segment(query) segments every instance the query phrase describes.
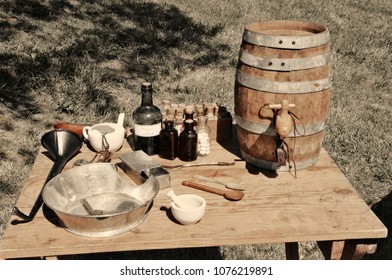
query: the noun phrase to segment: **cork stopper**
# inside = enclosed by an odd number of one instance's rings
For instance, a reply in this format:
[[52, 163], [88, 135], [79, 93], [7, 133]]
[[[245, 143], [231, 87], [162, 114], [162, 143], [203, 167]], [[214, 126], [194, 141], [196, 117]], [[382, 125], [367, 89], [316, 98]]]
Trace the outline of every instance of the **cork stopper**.
[[165, 109], [166, 108], [170, 107], [170, 101], [168, 100], [162, 100], [162, 105]]
[[199, 117], [199, 116], [203, 116], [204, 114], [204, 109], [202, 104], [198, 104], [196, 105], [195, 106], [196, 116]]
[[166, 121], [174, 121], [174, 114], [167, 114], [166, 117]]
[[152, 84], [149, 82], [143, 82], [141, 87], [143, 91], [144, 90], [152, 90]]
[[192, 105], [187, 105], [185, 108], [185, 113], [188, 114], [193, 114], [194, 112], [194, 106]]
[[173, 115], [173, 117], [175, 113], [175, 109], [171, 107], [168, 107], [166, 110], [166, 114], [169, 115]]
[[185, 107], [183, 107], [179, 105], [176, 109], [176, 115], [180, 115], [183, 116], [184, 115]]

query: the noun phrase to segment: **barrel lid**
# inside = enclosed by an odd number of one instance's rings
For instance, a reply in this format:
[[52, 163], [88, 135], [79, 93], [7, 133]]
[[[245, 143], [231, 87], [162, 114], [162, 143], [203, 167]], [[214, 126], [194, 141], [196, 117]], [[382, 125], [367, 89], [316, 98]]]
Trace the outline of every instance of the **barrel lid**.
[[245, 26], [243, 37], [244, 41], [255, 45], [283, 49], [301, 49], [315, 47], [329, 43], [330, 40], [329, 29], [321, 24], [311, 22], [297, 21], [262, 21], [251, 23]]

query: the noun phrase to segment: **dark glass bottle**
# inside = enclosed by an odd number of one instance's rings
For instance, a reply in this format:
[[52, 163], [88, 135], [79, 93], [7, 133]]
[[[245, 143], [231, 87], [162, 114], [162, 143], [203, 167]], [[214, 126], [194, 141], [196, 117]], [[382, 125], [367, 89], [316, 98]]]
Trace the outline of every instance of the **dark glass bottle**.
[[218, 143], [229, 142], [232, 140], [232, 127], [233, 119], [230, 112], [228, 112], [226, 107], [222, 106], [219, 107], [217, 122], [217, 127], [216, 140]]
[[178, 158], [183, 161], [192, 161], [197, 159], [197, 134], [194, 129], [194, 124], [196, 123], [192, 120], [185, 120], [184, 123], [184, 128], [179, 137], [179, 151]]
[[159, 140], [159, 157], [172, 160], [175, 159], [178, 155], [178, 132], [174, 127], [174, 123], [173, 119], [166, 119], [164, 122], [164, 128], [160, 131]]
[[146, 154], [150, 155], [159, 154], [159, 134], [161, 130], [162, 126], [162, 116], [161, 112], [159, 108], [153, 105], [153, 100], [152, 96], [153, 92], [151, 83], [142, 83], [141, 89], [142, 99], [141, 105], [134, 110], [133, 115], [133, 122], [134, 126], [133, 131], [133, 138], [134, 146], [135, 150], [143, 150]]

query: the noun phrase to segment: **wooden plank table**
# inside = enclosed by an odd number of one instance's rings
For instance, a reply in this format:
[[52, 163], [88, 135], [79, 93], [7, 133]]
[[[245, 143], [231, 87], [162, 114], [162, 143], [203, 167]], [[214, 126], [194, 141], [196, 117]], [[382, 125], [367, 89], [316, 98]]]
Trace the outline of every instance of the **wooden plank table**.
[[[215, 246], [266, 243], [286, 243], [286, 258], [298, 258], [298, 242], [317, 241], [326, 259], [335, 258], [351, 258], [372, 250], [378, 239], [387, 237], [387, 229], [350, 184], [324, 149], [322, 149], [318, 163], [313, 167], [297, 172], [297, 178], [286, 172], [274, 174], [251, 168], [243, 161], [238, 161], [232, 166], [209, 166], [187, 167], [179, 169], [168, 169], [171, 175], [171, 186], [177, 194], [194, 193], [203, 196], [207, 202], [206, 214], [198, 224], [187, 226], [180, 225], [170, 215], [170, 200], [166, 196], [165, 188], [159, 192], [144, 223], [132, 231], [115, 237], [105, 238], [91, 238], [77, 236], [58, 226], [48, 215], [48, 207], [43, 207], [31, 223], [13, 224], [18, 217], [12, 216], [8, 224], [4, 235], [0, 241], [0, 258], [20, 258], [47, 257], [102, 252]], [[220, 196], [189, 188], [181, 185], [182, 180], [200, 181], [191, 177], [197, 174], [227, 181], [242, 182], [246, 186], [245, 197], [239, 201], [229, 201]], [[45, 154], [43, 148], [37, 156], [35, 163], [21, 193], [17, 205], [22, 212], [29, 213], [53, 163]], [[237, 146], [234, 141], [224, 146], [213, 141], [210, 156], [197, 158], [196, 163], [224, 161], [231, 162], [240, 159]], [[85, 144], [80, 153], [67, 164], [64, 170], [70, 169], [74, 161], [81, 158], [92, 158], [94, 154]], [[119, 162], [118, 155], [132, 151], [125, 140], [124, 146], [113, 155], [112, 163]], [[170, 161], [153, 156], [159, 163], [166, 165], [175, 165], [183, 162], [178, 160]], [[203, 183], [213, 186], [218, 186], [211, 183]]]

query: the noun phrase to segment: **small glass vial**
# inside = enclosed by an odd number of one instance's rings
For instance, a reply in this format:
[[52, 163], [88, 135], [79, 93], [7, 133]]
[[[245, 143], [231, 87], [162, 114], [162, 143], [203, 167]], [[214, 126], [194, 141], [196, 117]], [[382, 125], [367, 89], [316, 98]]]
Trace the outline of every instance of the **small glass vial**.
[[199, 116], [198, 119], [198, 124], [196, 132], [197, 132], [198, 136], [197, 147], [198, 155], [201, 156], [206, 156], [211, 153], [210, 152], [210, 129], [207, 124], [207, 117], [205, 116]]
[[176, 115], [174, 121], [175, 128], [177, 131], [179, 135], [183, 130], [184, 126], [184, 120], [182, 116], [180, 115]]
[[165, 121], [166, 119], [166, 115], [168, 114], [168, 110], [170, 107], [170, 101], [168, 100], [163, 100], [162, 103], [162, 107], [161, 111], [162, 115], [162, 120]]
[[196, 117], [197, 119], [200, 115], [201, 116], [205, 115], [205, 111], [202, 104], [196, 104], [195, 107], [196, 113]]
[[178, 156], [178, 132], [174, 127], [174, 116], [172, 115], [167, 115], [166, 119], [164, 122], [164, 128], [160, 131], [159, 138], [159, 157], [162, 158], [166, 159], [173, 160]]
[[207, 104], [205, 107], [205, 114], [209, 120], [216, 120], [217, 118], [216, 114], [215, 113], [215, 109], [217, 107], [213, 104]]
[[198, 136], [195, 130], [194, 131], [194, 126], [195, 122], [192, 120], [185, 120], [184, 123], [184, 130], [180, 133], [179, 138], [179, 151], [178, 158], [183, 161], [193, 161], [197, 159], [197, 142]]

